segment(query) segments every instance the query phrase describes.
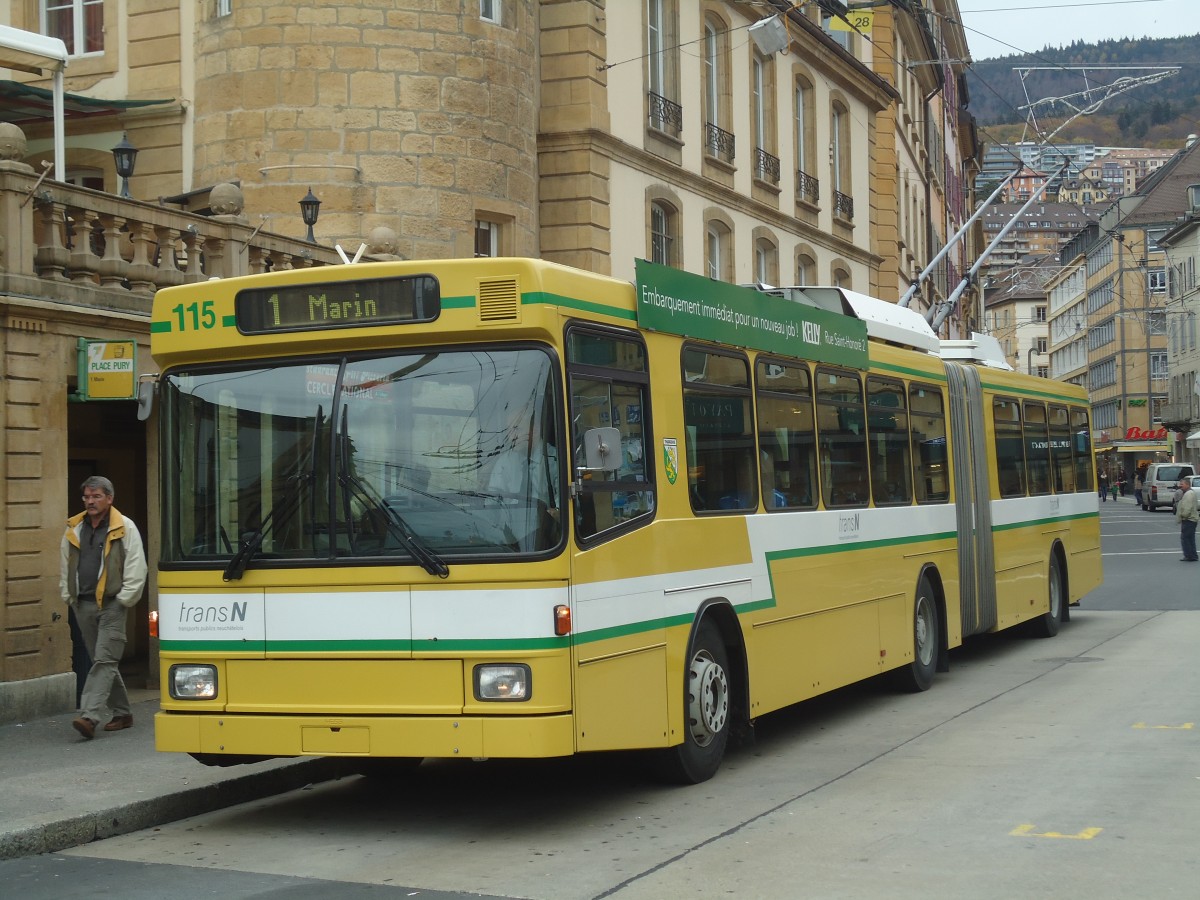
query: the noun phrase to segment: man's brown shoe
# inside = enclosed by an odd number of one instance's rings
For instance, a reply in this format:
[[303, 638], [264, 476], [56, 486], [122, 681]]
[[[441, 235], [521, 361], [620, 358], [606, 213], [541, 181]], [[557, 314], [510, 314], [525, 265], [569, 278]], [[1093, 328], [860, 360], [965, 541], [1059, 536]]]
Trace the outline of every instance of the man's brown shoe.
[[89, 740], [93, 739], [96, 726], [98, 723], [86, 717], [80, 717], [73, 720], [72, 725], [74, 729], [82, 735], [85, 739]]
[[133, 718], [132, 714], [114, 716], [110, 722], [104, 726], [104, 730], [108, 732], [118, 731], [124, 729], [129, 728], [133, 726]]

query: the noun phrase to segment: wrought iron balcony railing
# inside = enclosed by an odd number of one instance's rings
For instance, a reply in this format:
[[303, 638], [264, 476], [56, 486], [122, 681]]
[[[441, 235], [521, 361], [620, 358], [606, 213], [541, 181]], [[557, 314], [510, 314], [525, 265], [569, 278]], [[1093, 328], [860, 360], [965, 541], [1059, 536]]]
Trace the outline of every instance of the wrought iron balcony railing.
[[653, 92], [649, 92], [649, 123], [651, 128], [658, 130], [677, 138], [682, 133], [682, 108], [679, 104]]
[[778, 185], [780, 177], [780, 160], [776, 157], [761, 148], [756, 148], [755, 155], [755, 166], [754, 173], [756, 178], [773, 185]]
[[802, 200], [815, 205], [819, 204], [819, 180], [805, 172], [797, 170], [796, 193], [797, 199]]
[[854, 217], [854, 202], [852, 197], [838, 191], [833, 192], [835, 218], [836, 217], [844, 219], [848, 221], [852, 221]]
[[735, 136], [711, 123], [706, 123], [705, 132], [705, 149], [707, 154], [726, 163], [732, 163], [735, 157]]

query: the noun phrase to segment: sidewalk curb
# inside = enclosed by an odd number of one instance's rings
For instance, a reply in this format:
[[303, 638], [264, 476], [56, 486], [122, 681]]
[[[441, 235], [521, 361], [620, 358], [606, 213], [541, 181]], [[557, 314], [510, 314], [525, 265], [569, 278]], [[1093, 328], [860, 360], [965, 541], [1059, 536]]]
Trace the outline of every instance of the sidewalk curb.
[[308, 760], [262, 772], [249, 773], [215, 784], [186, 789], [159, 797], [136, 801], [105, 810], [74, 815], [52, 822], [0, 835], [0, 860], [56, 852], [99, 840], [167, 823], [293, 790], [307, 785], [332, 780], [348, 773], [343, 760], [334, 758]]

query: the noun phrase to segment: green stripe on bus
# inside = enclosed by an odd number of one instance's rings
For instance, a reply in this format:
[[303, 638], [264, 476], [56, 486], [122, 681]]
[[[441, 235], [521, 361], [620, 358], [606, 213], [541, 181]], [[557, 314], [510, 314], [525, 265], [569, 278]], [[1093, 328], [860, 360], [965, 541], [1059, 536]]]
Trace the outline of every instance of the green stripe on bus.
[[172, 333], [172, 325], [170, 321], [152, 321], [150, 327], [151, 334], [155, 334]]
[[919, 378], [945, 383], [947, 378], [944, 372], [929, 372], [925, 370], [915, 368], [884, 363], [872, 360], [870, 368], [874, 369], [908, 375]]
[[[843, 544], [836, 544], [767, 552], [766, 557], [769, 566], [772, 561], [823, 555], [835, 554], [854, 551], [917, 544], [957, 538], [957, 530], [948, 532], [887, 538], [871, 541], [849, 541]], [[846, 512], [858, 512], [859, 510]]]
[[1035, 519], [1000, 525], [993, 525], [992, 532], [999, 532], [1029, 527], [1037, 527], [1064, 522], [1098, 518], [1098, 512], [1085, 512], [1081, 513]]
[[[617, 308], [601, 303], [539, 291], [531, 291], [522, 294], [520, 300], [521, 305], [552, 305], [579, 311], [605, 315], [632, 321], [636, 320], [636, 313], [631, 310]], [[465, 296], [441, 297], [442, 309], [470, 309], [476, 305], [476, 297], [471, 295]]]

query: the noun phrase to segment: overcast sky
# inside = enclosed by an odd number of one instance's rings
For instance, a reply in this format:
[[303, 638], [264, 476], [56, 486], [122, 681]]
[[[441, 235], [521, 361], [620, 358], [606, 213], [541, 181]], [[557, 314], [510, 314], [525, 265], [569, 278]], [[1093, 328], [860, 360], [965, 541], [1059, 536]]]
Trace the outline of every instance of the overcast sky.
[[[1059, 46], [1078, 39], [1088, 42], [1129, 37], [1172, 37], [1200, 33], [1200, 0], [1048, 0], [957, 0], [972, 56], [975, 61], [1021, 52], [1036, 52], [1047, 45]], [[1165, 60], [1162, 62], [1193, 62], [1189, 60]]]

